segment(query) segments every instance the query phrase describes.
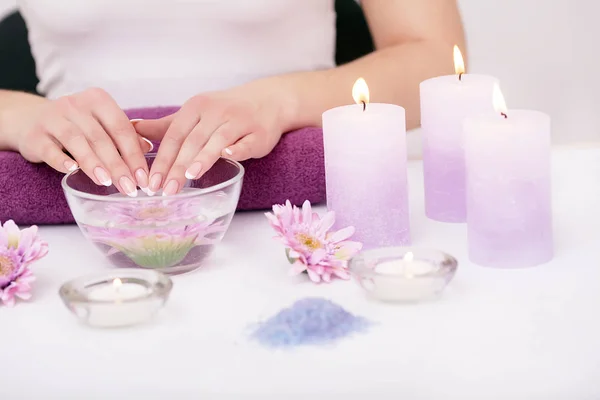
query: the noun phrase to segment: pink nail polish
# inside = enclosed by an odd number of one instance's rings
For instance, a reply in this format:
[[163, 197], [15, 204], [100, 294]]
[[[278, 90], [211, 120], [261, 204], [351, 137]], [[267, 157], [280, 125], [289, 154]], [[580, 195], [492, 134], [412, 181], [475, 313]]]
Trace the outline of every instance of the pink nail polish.
[[229, 148], [227, 148], [223, 151], [226, 151], [224, 152], [230, 156], [234, 154], [233, 153], [231, 149]]
[[179, 186], [178, 182], [174, 180], [170, 180], [165, 187], [163, 191], [163, 196], [167, 196], [175, 194], [177, 191]]
[[145, 170], [141, 168], [139, 168], [135, 173], [135, 178], [136, 176], [137, 183], [140, 188], [145, 189], [148, 187], [148, 176]]
[[72, 172], [78, 169], [79, 167], [77, 163], [70, 160], [68, 160], [63, 163], [63, 164], [66, 169], [70, 172]]
[[149, 187], [150, 191], [156, 193], [159, 189], [161, 185], [162, 181], [162, 175], [158, 173], [152, 175], [150, 179], [150, 183]]
[[119, 183], [121, 187], [126, 193], [127, 195], [131, 197], [135, 197], [137, 196], [137, 192], [135, 184], [127, 177], [124, 176], [120, 178]]
[[96, 167], [94, 170], [94, 174], [95, 176], [102, 185], [107, 186], [107, 187], [112, 185], [112, 181], [109, 175], [104, 168], [100, 167]]
[[195, 162], [189, 167], [185, 173], [185, 177], [188, 179], [195, 179], [201, 171], [202, 167], [201, 163], [197, 162]]

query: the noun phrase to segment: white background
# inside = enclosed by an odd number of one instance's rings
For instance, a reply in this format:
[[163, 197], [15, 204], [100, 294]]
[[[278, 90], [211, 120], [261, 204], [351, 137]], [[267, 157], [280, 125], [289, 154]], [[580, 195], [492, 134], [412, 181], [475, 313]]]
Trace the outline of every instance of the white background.
[[[468, 261], [465, 224], [444, 224], [424, 218], [422, 162], [415, 161], [408, 164], [412, 242], [415, 247], [440, 249], [454, 255], [459, 263], [457, 273], [439, 301], [409, 305], [385, 304], [368, 300], [355, 282], [336, 281], [329, 285], [314, 285], [305, 277], [289, 278], [283, 247], [272, 240], [273, 232], [262, 212], [237, 213], [222, 243], [198, 271], [173, 278], [173, 291], [163, 312], [148, 324], [124, 329], [91, 329], [78, 324], [56, 294], [62, 282], [84, 275], [102, 273], [107, 262], [81, 234], [77, 226], [42, 226], [39, 235], [49, 242], [50, 253], [32, 267], [36, 276], [31, 300], [10, 308], [0, 306], [0, 400], [202, 400], [207, 399], [312, 400], [600, 400], [600, 324], [600, 269], [597, 263], [600, 214], [600, 148], [555, 149], [553, 175], [555, 257], [550, 263], [532, 268], [508, 270], [479, 267]], [[376, 323], [367, 334], [353, 336], [331, 346], [269, 351], [248, 340], [253, 325], [300, 298], [327, 297], [354, 314], [363, 316]]]
[[[600, 105], [597, 94], [600, 90], [600, 81], [596, 77], [600, 67], [597, 41], [600, 37], [600, 26], [597, 22], [600, 15], [600, 1], [593, 0], [459, 0], [466, 28], [469, 47], [470, 71], [493, 74], [501, 78], [503, 91], [510, 108], [532, 108], [550, 113], [553, 119], [553, 131], [555, 143], [590, 141], [600, 139], [600, 117], [597, 111]], [[15, 4], [15, 0], [0, 0], [0, 15]]]

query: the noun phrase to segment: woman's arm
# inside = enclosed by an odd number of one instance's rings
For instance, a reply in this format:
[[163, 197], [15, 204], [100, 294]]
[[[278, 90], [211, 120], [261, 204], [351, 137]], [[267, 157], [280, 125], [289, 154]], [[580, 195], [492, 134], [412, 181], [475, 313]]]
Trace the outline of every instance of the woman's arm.
[[151, 169], [149, 189], [153, 193], [163, 188], [163, 195], [175, 194], [183, 187], [185, 180], [200, 177], [222, 156], [240, 160], [263, 157], [271, 151], [284, 132], [307, 126], [320, 126], [322, 113], [327, 109], [352, 102], [351, 91], [355, 80], [362, 76], [367, 80], [373, 102], [385, 102], [402, 105], [406, 108], [408, 129], [419, 125], [419, 83], [427, 78], [453, 73], [453, 46], [457, 45], [464, 50], [463, 30], [456, 0], [361, 0], [376, 46], [375, 52], [351, 63], [330, 70], [296, 73], [262, 79], [226, 91], [198, 95], [188, 100], [176, 114], [154, 121], [142, 121], [136, 125], [137, 133], [152, 139], [163, 140]]
[[455, 0], [361, 0], [362, 5], [375, 43], [376, 51], [355, 61], [331, 70], [300, 73], [266, 79], [274, 85], [282, 85], [287, 88], [286, 92], [294, 98], [290, 102], [295, 105], [293, 113], [289, 114], [287, 130], [308, 126], [320, 126], [322, 113], [327, 109], [352, 102], [351, 93], [352, 85], [358, 77], [362, 76], [369, 86], [372, 101], [402, 105], [407, 110], [407, 124], [409, 129], [419, 126], [419, 82], [432, 77], [453, 73], [452, 47], [457, 44], [465, 55], [465, 43], [460, 14]]
[[0, 90], [0, 151], [5, 150], [18, 151], [18, 135], [21, 130], [20, 125], [25, 124], [33, 118], [32, 112], [34, 112], [36, 106], [43, 104], [47, 101], [39, 96], [31, 94], [20, 92], [4, 90]]

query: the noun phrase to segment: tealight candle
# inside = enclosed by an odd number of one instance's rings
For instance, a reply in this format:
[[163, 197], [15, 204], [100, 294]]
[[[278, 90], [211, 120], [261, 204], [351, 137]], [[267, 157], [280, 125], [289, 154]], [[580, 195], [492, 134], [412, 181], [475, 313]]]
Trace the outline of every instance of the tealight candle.
[[452, 278], [457, 268], [457, 263], [454, 258], [438, 251], [422, 249], [418, 249], [407, 251], [402, 248], [385, 248], [367, 251], [360, 254], [350, 261], [350, 270], [362, 287], [374, 298], [385, 301], [402, 302], [412, 302], [430, 299], [438, 295]]
[[551, 151], [550, 116], [537, 111], [519, 110], [507, 111], [505, 101], [497, 85], [494, 90], [493, 102], [496, 112], [467, 118], [464, 125], [467, 174], [467, 228], [469, 255], [472, 262], [486, 266], [506, 268], [533, 266], [550, 261], [553, 256], [553, 240], [551, 194]]
[[343, 106], [326, 111], [323, 115], [323, 133], [325, 160], [327, 207], [336, 212], [336, 225], [341, 227], [354, 226], [356, 230], [352, 240], [361, 241], [365, 249], [380, 246], [405, 245], [410, 242], [408, 199], [405, 112], [402, 107], [390, 104], [369, 103], [369, 94], [366, 82], [362, 78], [356, 81], [352, 92], [356, 105]]
[[172, 283], [170, 279], [161, 273], [149, 270], [122, 269], [112, 274], [80, 278], [66, 283], [62, 286], [59, 293], [64, 302], [73, 313], [89, 325], [97, 327], [116, 327], [132, 325], [146, 321], [154, 315], [165, 303], [172, 287]]
[[459, 49], [455, 45], [454, 52], [455, 75], [441, 76], [426, 80], [420, 84], [422, 138], [423, 142], [423, 157], [425, 200], [425, 210], [427, 217], [437, 221], [450, 222], [466, 222], [465, 170], [463, 135], [463, 120], [467, 115], [494, 111], [490, 102], [494, 83], [498, 80], [490, 76], [470, 74], [465, 74], [464, 62]]

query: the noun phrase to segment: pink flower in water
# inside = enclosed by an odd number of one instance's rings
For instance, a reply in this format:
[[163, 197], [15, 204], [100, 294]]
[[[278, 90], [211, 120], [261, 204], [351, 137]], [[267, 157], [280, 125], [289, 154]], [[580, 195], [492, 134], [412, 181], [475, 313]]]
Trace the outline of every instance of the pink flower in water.
[[40, 259], [46, 255], [48, 251], [48, 245], [38, 237], [36, 226], [20, 230], [13, 220], [9, 220], [4, 225], [0, 224], [0, 302], [12, 307], [15, 303], [15, 298], [28, 299], [31, 297], [31, 283], [35, 278], [28, 267], [34, 262]]
[[110, 246], [109, 256], [120, 251], [139, 266], [145, 268], [163, 268], [175, 266], [182, 261], [194, 246], [216, 244], [225, 231], [226, 227], [223, 221], [208, 222], [204, 221], [180, 227], [169, 228], [165, 227], [152, 228], [148, 227], [136, 230], [128, 229], [86, 226], [86, 231], [92, 241]]
[[361, 243], [347, 240], [354, 234], [354, 227], [349, 227], [333, 232], [329, 232], [335, 221], [335, 212], [328, 212], [321, 218], [313, 212], [309, 201], [305, 201], [301, 209], [287, 201], [285, 205], [273, 205], [273, 212], [265, 214], [273, 228], [277, 233], [277, 238], [286, 246], [288, 258], [293, 265], [291, 272], [296, 275], [305, 271], [313, 282], [330, 281], [333, 275], [343, 279], [349, 279], [348, 262], [362, 247]]
[[177, 223], [179, 221], [188, 221], [192, 222], [196, 219], [204, 217], [201, 212], [200, 203], [199, 199], [176, 199], [174, 200], [162, 199], [160, 200], [130, 203], [122, 202], [108, 205], [104, 207], [103, 212], [110, 216], [111, 220], [120, 225], [128, 225], [137, 226], [141, 225], [160, 226]]

